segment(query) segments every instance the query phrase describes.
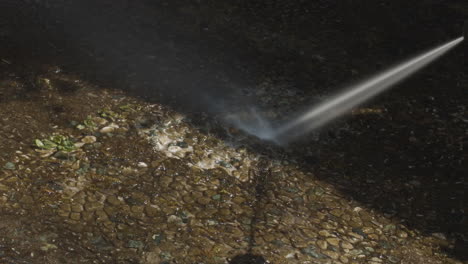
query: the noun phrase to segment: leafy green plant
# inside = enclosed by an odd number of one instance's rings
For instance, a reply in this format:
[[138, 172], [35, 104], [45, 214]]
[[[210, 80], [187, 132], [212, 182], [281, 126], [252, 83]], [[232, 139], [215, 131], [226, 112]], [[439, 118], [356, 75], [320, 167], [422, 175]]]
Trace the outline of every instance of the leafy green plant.
[[101, 109], [103, 110], [98, 111], [98, 114], [102, 117], [111, 120], [113, 122], [117, 119], [121, 117], [119, 114], [113, 111], [108, 108]]
[[120, 110], [126, 112], [131, 112], [140, 111], [142, 108], [143, 107], [137, 104], [134, 104], [130, 103], [128, 104], [127, 104], [120, 106], [119, 107]]
[[93, 130], [97, 128], [97, 126], [95, 122], [93, 120], [91, 116], [88, 116], [87, 119], [84, 120], [83, 123], [85, 127], [90, 129]]
[[83, 122], [83, 124], [80, 124], [75, 127], [80, 130], [87, 129], [91, 131], [93, 131], [97, 129], [97, 125], [96, 124], [91, 116], [87, 116], [87, 117]]
[[74, 144], [70, 139], [69, 137], [57, 134], [56, 134], [44, 139], [36, 139], [35, 142], [36, 147], [43, 149], [49, 150], [54, 149], [60, 151], [70, 152], [71, 151], [76, 150], [76, 148]]

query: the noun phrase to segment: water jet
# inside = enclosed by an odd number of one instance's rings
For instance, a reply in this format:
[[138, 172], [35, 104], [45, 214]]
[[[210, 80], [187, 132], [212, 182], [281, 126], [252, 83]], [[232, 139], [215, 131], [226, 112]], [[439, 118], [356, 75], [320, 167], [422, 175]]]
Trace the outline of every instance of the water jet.
[[388, 89], [416, 72], [443, 55], [463, 41], [464, 37], [468, 35], [466, 23], [465, 22], [464, 35], [427, 51], [373, 76], [362, 82], [347, 88], [337, 94], [330, 99], [299, 114], [288, 122], [286, 122], [273, 129], [269, 126], [265, 126], [265, 121], [260, 122], [253, 127], [250, 124], [248, 129], [243, 129], [247, 132], [255, 132], [256, 136], [263, 139], [272, 141], [278, 144], [283, 145], [298, 139], [308, 133], [325, 125], [333, 120]]

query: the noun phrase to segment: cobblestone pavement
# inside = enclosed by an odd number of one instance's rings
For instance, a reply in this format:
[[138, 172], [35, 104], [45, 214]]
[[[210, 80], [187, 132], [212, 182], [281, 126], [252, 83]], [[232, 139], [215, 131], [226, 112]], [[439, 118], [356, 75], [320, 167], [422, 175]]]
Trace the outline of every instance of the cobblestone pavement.
[[[318, 172], [303, 166], [294, 157], [279, 149], [261, 144], [254, 139], [244, 138], [242, 142], [223, 140], [208, 130], [194, 125], [189, 118], [158, 105], [145, 103], [116, 91], [100, 89], [69, 75], [50, 72], [33, 80], [38, 88], [33, 91], [26, 91], [27, 81], [12, 74], [4, 74], [0, 83], [0, 233], [0, 259], [2, 263], [226, 263], [244, 254], [255, 255], [269, 263], [462, 263], [445, 254], [442, 248], [453, 248], [455, 241], [440, 233], [427, 235], [407, 225], [394, 215], [374, 210], [354, 200], [334, 185], [319, 178]], [[242, 133], [231, 128], [223, 132], [232, 138], [240, 138]]]

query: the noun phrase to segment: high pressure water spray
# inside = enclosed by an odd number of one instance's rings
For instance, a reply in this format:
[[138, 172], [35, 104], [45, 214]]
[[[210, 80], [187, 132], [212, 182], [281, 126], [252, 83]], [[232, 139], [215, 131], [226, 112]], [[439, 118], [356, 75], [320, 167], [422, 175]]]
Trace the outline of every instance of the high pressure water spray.
[[250, 125], [239, 126], [248, 132], [255, 135], [260, 138], [282, 144], [286, 144], [299, 138], [309, 132], [319, 128], [361, 104], [383, 92], [408, 77], [435, 60], [440, 57], [459, 44], [468, 36], [468, 22], [464, 22], [463, 36], [462, 36], [427, 51], [421, 54], [407, 60], [393, 67], [375, 75], [364, 81], [348, 88], [340, 92], [328, 100], [300, 114], [291, 120], [273, 129], [269, 124], [265, 125], [266, 121], [258, 122], [254, 126]]

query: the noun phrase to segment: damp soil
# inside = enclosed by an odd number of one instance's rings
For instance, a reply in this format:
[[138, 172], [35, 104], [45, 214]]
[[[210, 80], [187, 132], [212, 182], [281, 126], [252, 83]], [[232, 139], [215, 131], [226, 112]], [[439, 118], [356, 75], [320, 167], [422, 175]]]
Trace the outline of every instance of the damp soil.
[[[266, 4], [253, 1], [240, 4], [214, 3], [132, 4], [118, 0], [103, 16], [114, 21], [107, 26], [135, 33], [120, 45], [109, 48], [117, 35], [106, 35], [96, 43], [100, 30], [84, 32], [103, 15], [96, 11], [81, 27], [70, 27], [65, 16], [82, 5], [47, 6], [48, 14], [37, 28], [29, 24], [19, 29], [6, 25], [10, 33], [3, 33], [0, 60], [0, 231], [0, 260], [9, 263], [466, 263], [467, 249], [466, 145], [467, 117], [465, 45], [389, 93], [355, 110], [345, 119], [286, 148], [280, 148], [254, 138], [219, 122], [216, 111], [190, 107], [187, 97], [198, 96], [197, 81], [208, 75], [207, 87], [235, 83], [220, 94], [231, 94], [234, 103], [245, 100], [232, 86], [248, 86], [252, 93], [262, 90], [261, 97], [294, 93], [272, 109], [298, 110], [297, 101], [316, 101], [316, 95], [331, 95], [340, 84], [360, 78], [420, 49], [423, 43], [434, 43], [451, 35], [453, 30], [434, 25], [441, 17], [455, 24], [468, 8], [462, 3], [438, 4], [438, 10], [421, 3], [416, 13], [400, 11], [396, 5], [383, 2], [363, 9], [361, 15], [348, 11], [355, 3], [337, 5], [318, 2], [309, 5], [301, 2]], [[160, 40], [143, 38], [155, 24], [153, 11], [165, 18], [162, 28], [178, 34], [168, 36], [159, 52], [173, 51], [191, 63], [174, 63], [172, 55], [155, 62], [140, 61], [156, 51], [149, 45]], [[76, 146], [70, 151], [40, 147], [36, 140], [44, 141], [54, 135], [66, 137]], [[201, 62], [211, 66], [190, 76], [191, 65]], [[149, 68], [166, 64], [173, 63], [153, 76]], [[125, 22], [114, 20], [127, 12], [133, 15]], [[61, 17], [49, 16], [57, 8], [65, 10]], [[196, 43], [197, 49], [190, 48], [190, 41], [201, 36], [202, 41]], [[149, 41], [135, 50], [135, 41]], [[177, 86], [183, 93], [166, 93]], [[72, 34], [83, 40], [78, 45]], [[180, 75], [189, 77], [179, 83]]]

